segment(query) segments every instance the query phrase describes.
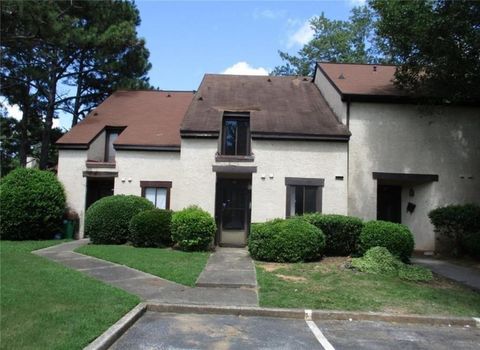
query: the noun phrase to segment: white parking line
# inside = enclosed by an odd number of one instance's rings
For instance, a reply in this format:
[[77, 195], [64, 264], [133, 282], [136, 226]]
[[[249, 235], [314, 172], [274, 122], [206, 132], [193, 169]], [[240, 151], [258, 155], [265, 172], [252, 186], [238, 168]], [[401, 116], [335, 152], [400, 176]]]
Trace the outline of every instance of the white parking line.
[[312, 319], [312, 310], [305, 310], [305, 320], [310, 329], [316, 338], [325, 350], [335, 350], [331, 343], [330, 343], [320, 330]]

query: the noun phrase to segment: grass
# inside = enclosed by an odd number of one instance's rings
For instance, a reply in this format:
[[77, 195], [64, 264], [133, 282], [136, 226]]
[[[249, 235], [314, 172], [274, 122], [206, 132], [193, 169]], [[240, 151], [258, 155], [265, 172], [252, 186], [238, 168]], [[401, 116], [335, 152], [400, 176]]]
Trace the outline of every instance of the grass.
[[157, 248], [140, 248], [124, 245], [88, 245], [76, 249], [77, 252], [131, 267], [157, 276], [172, 281], [188, 286], [194, 286], [199, 275], [204, 268], [210, 254], [206, 252], [184, 252], [165, 248], [161, 249]]
[[260, 288], [260, 306], [268, 307], [303, 308], [360, 311], [374, 311], [401, 314], [418, 314], [464, 316], [474, 316], [480, 314], [480, 294], [451, 281], [435, 276], [433, 281], [427, 282], [412, 282], [401, 280], [396, 277], [385, 277], [371, 274], [356, 272], [343, 267], [347, 258], [326, 258], [322, 261], [317, 263], [281, 264], [263, 263], [256, 262], [257, 277]]
[[19, 242], [1, 241], [0, 246], [1, 277], [0, 294], [1, 320], [0, 326], [1, 340], [0, 349], [81, 349], [112, 325], [139, 302], [138, 298], [116, 288], [104, 284], [73, 270], [41, 257], [31, 254], [32, 250], [43, 248], [57, 244], [60, 241], [27, 241]]

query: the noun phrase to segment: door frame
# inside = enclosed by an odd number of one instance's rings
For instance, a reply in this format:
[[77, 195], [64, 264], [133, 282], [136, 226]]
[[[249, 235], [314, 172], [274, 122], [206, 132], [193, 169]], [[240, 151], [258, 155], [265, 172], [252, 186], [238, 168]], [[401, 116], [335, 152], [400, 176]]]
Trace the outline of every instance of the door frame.
[[[217, 227], [217, 231], [215, 237], [215, 245], [223, 246], [240, 247], [245, 247], [247, 244], [247, 240], [250, 233], [251, 219], [251, 177], [247, 178], [243, 177], [241, 178], [230, 176], [223, 176], [219, 177], [217, 174], [216, 184], [215, 199], [215, 219]], [[235, 244], [221, 243], [222, 227], [222, 203], [223, 187], [225, 183], [231, 182], [232, 181], [236, 181], [245, 183], [247, 187], [247, 191], [245, 191], [246, 200], [245, 221], [244, 223], [245, 227], [245, 243], [240, 245]]]

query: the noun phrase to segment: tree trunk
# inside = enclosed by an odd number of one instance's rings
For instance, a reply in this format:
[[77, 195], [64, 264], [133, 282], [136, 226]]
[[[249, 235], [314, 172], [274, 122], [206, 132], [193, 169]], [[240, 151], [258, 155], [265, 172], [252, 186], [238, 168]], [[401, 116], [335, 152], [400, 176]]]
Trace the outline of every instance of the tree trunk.
[[77, 82], [77, 89], [74, 103], [74, 107], [72, 117], [72, 127], [74, 127], [79, 121], [79, 112], [81, 105], [81, 94], [83, 87], [83, 74], [84, 64], [83, 59], [80, 59]]
[[49, 153], [50, 147], [50, 138], [54, 115], [55, 113], [56, 92], [57, 84], [56, 79], [52, 79], [52, 81], [50, 84], [48, 94], [48, 102], [42, 136], [41, 150], [40, 155], [39, 168], [43, 170], [47, 168], [48, 164]]
[[22, 118], [19, 124], [20, 128], [20, 141], [19, 158], [20, 166], [25, 167], [26, 165], [27, 155], [29, 150], [28, 129], [28, 122], [30, 110], [30, 106], [25, 106], [23, 110], [23, 113]]

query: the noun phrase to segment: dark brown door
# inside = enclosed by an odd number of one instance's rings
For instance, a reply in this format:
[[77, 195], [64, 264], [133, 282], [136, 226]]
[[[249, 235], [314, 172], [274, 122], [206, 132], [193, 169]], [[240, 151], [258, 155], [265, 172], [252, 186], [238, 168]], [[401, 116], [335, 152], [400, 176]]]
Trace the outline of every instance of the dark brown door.
[[377, 192], [377, 220], [381, 220], [393, 222], [397, 223], [401, 223], [401, 195], [402, 187], [393, 185], [378, 185]]
[[217, 219], [219, 226], [219, 243], [225, 245], [245, 245], [249, 224], [250, 195], [249, 184], [249, 180], [219, 179], [217, 190]]
[[114, 194], [114, 178], [87, 178], [87, 185], [86, 206], [86, 210], [92, 204], [103, 197], [110, 196]]

